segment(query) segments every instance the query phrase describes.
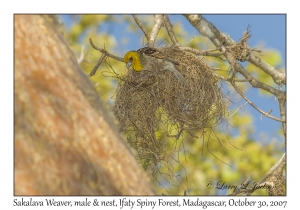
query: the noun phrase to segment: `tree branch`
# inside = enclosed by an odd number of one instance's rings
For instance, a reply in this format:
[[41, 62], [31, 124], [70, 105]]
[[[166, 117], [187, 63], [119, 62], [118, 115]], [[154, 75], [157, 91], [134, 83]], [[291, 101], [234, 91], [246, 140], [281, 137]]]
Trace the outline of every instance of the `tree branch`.
[[284, 153], [280, 159], [278, 161], [266, 174], [259, 182], [260, 183], [262, 183], [266, 181], [268, 177], [269, 177], [273, 174], [276, 173], [280, 173], [282, 171], [286, 164], [286, 153]]
[[[192, 25], [203, 35], [207, 37], [214, 43], [216, 47], [222, 47], [223, 45], [223, 50], [225, 51], [224, 47], [229, 46], [234, 44], [237, 43], [228, 36], [220, 32], [212, 23], [208, 21], [201, 15], [184, 15], [191, 24]], [[279, 71], [274, 68], [254, 55], [254, 54], [250, 53], [249, 59], [249, 62], [258, 67], [263, 71], [272, 77], [275, 83], [279, 85], [284, 84], [286, 84], [286, 74]]]
[[[253, 188], [246, 188], [250, 182], [252, 177], [252, 172], [250, 175], [239, 187], [235, 189], [235, 191], [231, 194], [228, 195], [236, 195], [240, 194], [245, 195], [250, 195], [256, 190], [266, 186], [269, 188], [269, 195], [270, 193], [270, 192], [274, 191], [274, 188], [277, 188], [273, 180], [272, 182], [272, 177], [274, 177], [281, 176], [284, 168], [286, 165], [286, 153], [284, 153], [282, 157], [278, 160], [276, 164], [272, 166], [272, 167], [259, 182], [257, 182]], [[279, 193], [275, 194], [273, 195], [279, 195], [277, 194]]]
[[279, 85], [283, 84], [286, 85], [286, 74], [281, 72], [277, 70], [272, 66], [262, 60], [256, 56], [251, 53], [248, 60], [249, 62], [262, 70], [266, 73], [271, 76], [275, 83]]
[[91, 37], [89, 40], [92, 47], [97, 50], [101, 52], [102, 53], [106, 53], [104, 54], [108, 57], [110, 57], [114, 59], [119, 61], [124, 62], [123, 58], [121, 58], [117, 56], [115, 56], [109, 53], [104, 49], [97, 47], [93, 44]]
[[216, 47], [227, 46], [233, 45], [236, 42], [229, 37], [219, 31], [212, 23], [208, 21], [201, 15], [184, 15], [191, 24], [191, 25], [195, 27], [196, 31], [197, 29], [199, 33], [209, 38], [213, 43]]
[[147, 33], [146, 29], [145, 29], [140, 21], [137, 17], [136, 15], [132, 15], [135, 21], [140, 28], [143, 32], [146, 37], [148, 42], [149, 42], [149, 37], [150, 39], [149, 33]]
[[284, 136], [285, 140], [285, 145], [286, 143], [286, 110], [285, 103], [285, 99], [283, 99], [279, 98], [279, 100], [278, 98], [279, 104], [281, 119], [285, 120], [282, 123]]
[[[219, 75], [216, 73], [214, 73], [214, 75], [224, 81], [226, 81], [231, 82], [232, 80], [232, 78], [227, 78], [223, 76]], [[237, 82], [249, 82], [245, 79], [236, 79], [236, 78], [232, 81]]]
[[262, 114], [267, 117], [280, 122], [284, 122], [286, 120], [278, 118], [277, 118], [271, 115], [270, 114], [269, 112], [265, 112], [258, 108], [253, 102], [248, 99], [236, 85], [233, 81], [231, 83], [232, 85], [239, 94], [254, 108]]
[[89, 40], [92, 47], [97, 50], [101, 52], [102, 54], [99, 60], [93, 69], [90, 73], [89, 75], [90, 77], [94, 75], [103, 61], [104, 61], [106, 57], [110, 57], [114, 59], [119, 61], [124, 62], [123, 58], [118, 57], [113, 55], [109, 53], [104, 49], [99, 48], [94, 45], [91, 38]]
[[271, 93], [277, 97], [278, 98], [284, 98], [285, 100], [285, 92], [279, 90], [270, 86], [260, 82], [253, 77], [249, 72], [245, 70], [243, 66], [239, 63], [238, 63], [231, 53], [225, 51], [225, 53], [224, 54], [231, 66], [246, 78], [252, 86], [252, 87], [256, 88], [260, 88], [266, 91]]
[[91, 72], [90, 71], [89, 77], [93, 76], [96, 72], [103, 61], [106, 57], [106, 54], [104, 53], [103, 52], [99, 60]]
[[164, 24], [167, 30], [169, 37], [170, 37], [173, 44], [178, 47], [179, 46], [180, 46], [177, 39], [176, 38], [175, 34], [173, 30], [173, 27], [168, 17], [168, 15], [164, 15], [163, 18], [164, 16]]
[[153, 195], [148, 176], [136, 160], [124, 139], [120, 134], [115, 120], [96, 90], [79, 65], [73, 51], [59, 29], [54, 16], [44, 15], [26, 15], [14, 15], [14, 35], [15, 49], [14, 78], [15, 82], [14, 93], [14, 176], [14, 194], [18, 196], [51, 195], [63, 195], [67, 196], [76, 195], [123, 195]]
[[218, 58], [224, 61], [227, 59], [222, 58], [221, 55], [225, 54], [221, 52], [217, 53], [210, 53], [211, 51], [215, 51], [219, 49], [217, 49], [206, 51], [202, 51], [189, 47], [180, 47], [178, 48], [184, 51], [190, 52], [196, 55], [209, 56]]
[[148, 45], [149, 47], [153, 47], [158, 33], [163, 23], [163, 15], [155, 15], [155, 23], [153, 27], [149, 38]]

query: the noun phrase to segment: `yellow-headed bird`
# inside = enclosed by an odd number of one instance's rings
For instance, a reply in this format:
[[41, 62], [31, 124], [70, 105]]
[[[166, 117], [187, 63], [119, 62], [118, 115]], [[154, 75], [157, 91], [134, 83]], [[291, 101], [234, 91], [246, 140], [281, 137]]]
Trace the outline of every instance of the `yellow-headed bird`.
[[153, 59], [157, 59], [157, 62], [164, 62], [163, 65], [163, 69], [171, 71], [180, 81], [182, 83], [186, 83], [185, 79], [180, 72], [176, 69], [175, 65], [179, 65], [177, 62], [170, 58], [166, 56], [161, 52], [156, 49], [147, 47], [145, 47], [135, 51], [131, 51], [126, 53], [124, 57], [124, 62], [126, 63], [126, 67], [128, 68], [132, 67], [131, 68], [136, 71], [139, 72], [143, 70], [148, 69], [148, 67], [153, 61]]

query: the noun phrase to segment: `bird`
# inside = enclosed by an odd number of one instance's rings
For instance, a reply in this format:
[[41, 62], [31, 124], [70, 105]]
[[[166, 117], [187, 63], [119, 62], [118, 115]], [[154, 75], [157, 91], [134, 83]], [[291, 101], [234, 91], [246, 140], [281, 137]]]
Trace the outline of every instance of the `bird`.
[[130, 51], [125, 54], [124, 59], [127, 68], [131, 68], [135, 71], [139, 72], [145, 70], [151, 70], [147, 68], [149, 68], [150, 64], [154, 62], [154, 58], [159, 63], [163, 62], [163, 69], [171, 71], [178, 79], [181, 83], [185, 84], [186, 82], [185, 78], [182, 75], [176, 68], [179, 64], [179, 63], [169, 57], [164, 55], [164, 53], [157, 49], [155, 48], [145, 47], [135, 51]]

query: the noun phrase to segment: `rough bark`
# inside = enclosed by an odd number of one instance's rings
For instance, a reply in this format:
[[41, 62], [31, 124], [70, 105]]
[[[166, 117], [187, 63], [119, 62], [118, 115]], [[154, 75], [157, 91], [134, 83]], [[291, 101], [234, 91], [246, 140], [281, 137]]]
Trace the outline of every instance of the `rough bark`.
[[119, 134], [112, 118], [99, 99], [98, 94], [94, 89], [86, 76], [79, 67], [77, 60], [64, 39], [57, 29], [55, 18], [50, 16], [30, 15], [15, 15], [15, 43], [14, 108], [14, 195], [147, 195], [152, 194], [146, 174], [140, 168], [126, 146]]

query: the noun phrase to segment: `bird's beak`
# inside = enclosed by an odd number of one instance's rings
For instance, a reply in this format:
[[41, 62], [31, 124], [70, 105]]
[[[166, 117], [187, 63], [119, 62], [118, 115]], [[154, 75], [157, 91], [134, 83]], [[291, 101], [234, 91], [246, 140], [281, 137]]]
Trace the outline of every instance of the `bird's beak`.
[[126, 68], [130, 68], [132, 64], [132, 62], [127, 62], [126, 64]]

